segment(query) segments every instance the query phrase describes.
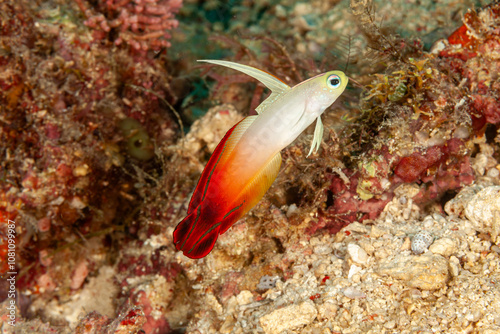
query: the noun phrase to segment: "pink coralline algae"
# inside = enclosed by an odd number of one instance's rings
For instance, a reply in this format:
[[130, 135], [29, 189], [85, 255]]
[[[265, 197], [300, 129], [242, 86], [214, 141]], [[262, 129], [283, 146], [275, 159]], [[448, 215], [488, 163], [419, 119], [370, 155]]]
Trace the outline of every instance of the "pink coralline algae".
[[117, 267], [119, 274], [124, 279], [119, 282], [121, 289], [121, 294], [119, 310], [124, 310], [131, 305], [141, 310], [144, 320], [142, 327], [145, 333], [152, 333], [165, 334], [171, 332], [171, 327], [165, 315], [167, 311], [167, 305], [172, 301], [173, 295], [173, 288], [178, 277], [182, 270], [179, 264], [170, 261], [163, 255], [160, 249], [151, 251], [140, 242], [132, 243], [133, 246], [123, 252]]
[[439, 56], [449, 61], [453, 70], [461, 75], [465, 79], [470, 92], [469, 98], [470, 112], [474, 128], [480, 130], [487, 124], [500, 124], [500, 86], [496, 77], [500, 63], [496, 55], [500, 46], [498, 40], [500, 32], [497, 27], [500, 20], [500, 7], [497, 3], [493, 3], [480, 11], [470, 11], [464, 15], [463, 20], [464, 24], [460, 27], [448, 38], [448, 43], [452, 46], [440, 51]]
[[169, 39], [171, 38], [169, 31], [177, 27], [178, 23], [174, 16], [182, 6], [182, 0], [114, 0], [98, 1], [94, 9], [89, 9], [84, 0], [76, 0], [77, 4], [87, 17], [85, 24], [91, 28], [95, 29], [94, 36], [97, 40], [108, 38], [114, 32], [118, 32], [114, 41], [115, 45], [127, 44], [137, 51], [146, 51], [150, 50], [157, 51], [170, 46]]
[[113, 320], [95, 311], [89, 313], [82, 317], [79, 323], [73, 333], [79, 334], [102, 333], [144, 333], [142, 328], [146, 321], [146, 318], [142, 309], [135, 307], [130, 307], [122, 312]]

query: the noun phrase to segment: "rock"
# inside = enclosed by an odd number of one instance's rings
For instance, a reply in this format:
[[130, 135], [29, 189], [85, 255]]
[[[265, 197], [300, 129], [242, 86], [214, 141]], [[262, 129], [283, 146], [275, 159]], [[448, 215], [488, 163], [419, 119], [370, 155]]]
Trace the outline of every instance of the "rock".
[[74, 290], [78, 289], [81, 287], [89, 273], [88, 265], [87, 261], [84, 260], [77, 265], [75, 270], [74, 270], [71, 282], [70, 288]]
[[465, 208], [465, 215], [473, 224], [478, 231], [490, 234], [494, 240], [495, 240], [500, 233], [500, 186], [490, 186], [482, 190], [475, 194]]
[[366, 264], [368, 260], [368, 255], [365, 250], [358, 245], [351, 243], [347, 245], [347, 252], [352, 260], [354, 262], [358, 264]]
[[487, 172], [486, 175], [491, 178], [498, 178], [500, 176], [500, 172], [497, 168], [493, 167], [494, 168], [490, 168]]
[[375, 225], [371, 226], [370, 237], [375, 239], [380, 237], [387, 233], [389, 233], [385, 230], [380, 228]]
[[324, 320], [333, 319], [337, 313], [338, 307], [335, 303], [335, 302], [326, 301], [326, 302], [320, 305], [318, 305], [318, 319], [322, 321]]
[[223, 334], [230, 333], [233, 331], [234, 326], [236, 322], [235, 318], [233, 316], [230, 316], [226, 317], [220, 329], [219, 328], [219, 332]]
[[389, 255], [388, 249], [382, 248], [375, 251], [374, 256], [378, 259], [384, 259], [388, 257]]
[[354, 222], [346, 226], [344, 230], [349, 231], [352, 233], [369, 234], [371, 229], [369, 227], [358, 222]]
[[365, 239], [361, 239], [357, 240], [358, 243], [360, 247], [364, 249], [368, 255], [373, 255], [373, 253], [375, 250], [375, 248], [372, 243], [374, 241], [367, 238]]
[[425, 290], [433, 290], [442, 288], [447, 282], [449, 278], [448, 265], [448, 261], [440, 255], [426, 254], [422, 256], [402, 255], [400, 254], [391, 260], [381, 264], [375, 271], [380, 275], [387, 275], [405, 282], [409, 287], [418, 288]]
[[242, 290], [236, 297], [236, 298], [238, 305], [242, 306], [243, 305], [251, 303], [253, 300], [253, 295], [250, 291], [246, 290]]
[[241, 116], [233, 105], [229, 104], [224, 104], [212, 108], [201, 118], [193, 123], [189, 132], [183, 141], [184, 150], [193, 154], [197, 153], [206, 148], [211, 153], [214, 151], [217, 145], [224, 136], [227, 130], [233, 126], [235, 122], [241, 121]]
[[276, 282], [280, 279], [279, 278], [278, 276], [271, 276], [265, 275], [263, 276], [262, 276], [256, 288], [258, 289], [256, 290], [261, 290], [266, 291], [276, 286]]
[[444, 209], [447, 214], [451, 216], [464, 217], [465, 208], [473, 196], [479, 192], [484, 188], [480, 186], [469, 186], [471, 187], [466, 187], [461, 190], [456, 196], [445, 204]]
[[396, 188], [393, 193], [398, 197], [412, 198], [420, 192], [420, 188], [418, 185], [411, 183], [404, 183]]
[[457, 252], [457, 246], [455, 241], [449, 238], [444, 237], [437, 240], [429, 247], [429, 251], [430, 251], [435, 254], [442, 255], [442, 256], [447, 258], [451, 256], [453, 254]]
[[350, 266], [348, 274], [348, 279], [349, 279], [353, 278], [351, 277], [358, 273], [362, 270], [362, 268], [353, 264], [353, 265]]
[[314, 304], [310, 299], [299, 304], [293, 304], [273, 311], [263, 316], [259, 320], [260, 324], [266, 334], [276, 334], [280, 333], [285, 329], [289, 330], [310, 324], [316, 317], [318, 312]]
[[459, 275], [460, 269], [460, 260], [456, 257], [451, 255], [449, 264], [450, 272], [453, 277], [457, 277]]
[[332, 253], [333, 249], [328, 245], [317, 245], [319, 246], [315, 246], [313, 251], [314, 251], [315, 254], [322, 255], [326, 255]]
[[396, 326], [396, 322], [394, 320], [390, 320], [384, 323], [384, 328], [388, 329], [392, 329]]
[[400, 248], [400, 251], [404, 251], [412, 249], [411, 248], [411, 241], [409, 237], [406, 237], [404, 240], [404, 241]]

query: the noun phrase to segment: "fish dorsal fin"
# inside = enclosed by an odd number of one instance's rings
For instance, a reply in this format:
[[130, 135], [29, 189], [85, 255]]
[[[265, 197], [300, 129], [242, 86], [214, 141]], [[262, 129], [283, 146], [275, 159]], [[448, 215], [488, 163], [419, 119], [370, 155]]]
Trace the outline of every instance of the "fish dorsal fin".
[[256, 79], [266, 86], [272, 92], [269, 97], [260, 104], [255, 110], [260, 114], [266, 109], [265, 107], [269, 105], [278, 99], [278, 98], [291, 89], [292, 88], [279, 79], [272, 75], [266, 72], [250, 66], [228, 61], [218, 60], [198, 60], [198, 62], [204, 62], [218, 65], [227, 67], [244, 73]]
[[318, 150], [320, 146], [322, 141], [324, 128], [321, 119], [321, 117], [318, 117], [317, 120], [314, 132], [314, 135], [310, 150], [307, 156], [308, 158], [312, 152], [316, 153]]
[[258, 115], [252, 115], [246, 117], [239, 122], [234, 128], [231, 134], [225, 142], [224, 147], [224, 155], [220, 162], [222, 164], [232, 152], [234, 148], [238, 143], [243, 135], [250, 125], [254, 122]]

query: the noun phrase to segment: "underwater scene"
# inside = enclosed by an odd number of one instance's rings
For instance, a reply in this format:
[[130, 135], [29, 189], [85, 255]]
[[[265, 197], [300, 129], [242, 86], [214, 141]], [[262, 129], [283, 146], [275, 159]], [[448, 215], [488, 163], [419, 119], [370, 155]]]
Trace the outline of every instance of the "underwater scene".
[[500, 333], [500, 0], [453, 0], [0, 0], [0, 333], [157, 334], [261, 333], [265, 334], [436, 333]]

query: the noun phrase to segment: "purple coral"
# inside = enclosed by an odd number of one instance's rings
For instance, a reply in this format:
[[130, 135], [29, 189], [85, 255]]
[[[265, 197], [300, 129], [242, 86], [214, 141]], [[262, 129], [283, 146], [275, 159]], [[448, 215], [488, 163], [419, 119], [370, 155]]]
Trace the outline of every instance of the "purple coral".
[[94, 37], [97, 39], [105, 39], [113, 29], [118, 32], [114, 41], [115, 45], [127, 44], [137, 51], [159, 50], [170, 46], [168, 39], [171, 37], [169, 31], [177, 27], [178, 23], [174, 16], [182, 6], [182, 0], [112, 0], [98, 1], [95, 11], [87, 8], [83, 0], [75, 0], [78, 5], [88, 18], [84, 24], [96, 30]]

